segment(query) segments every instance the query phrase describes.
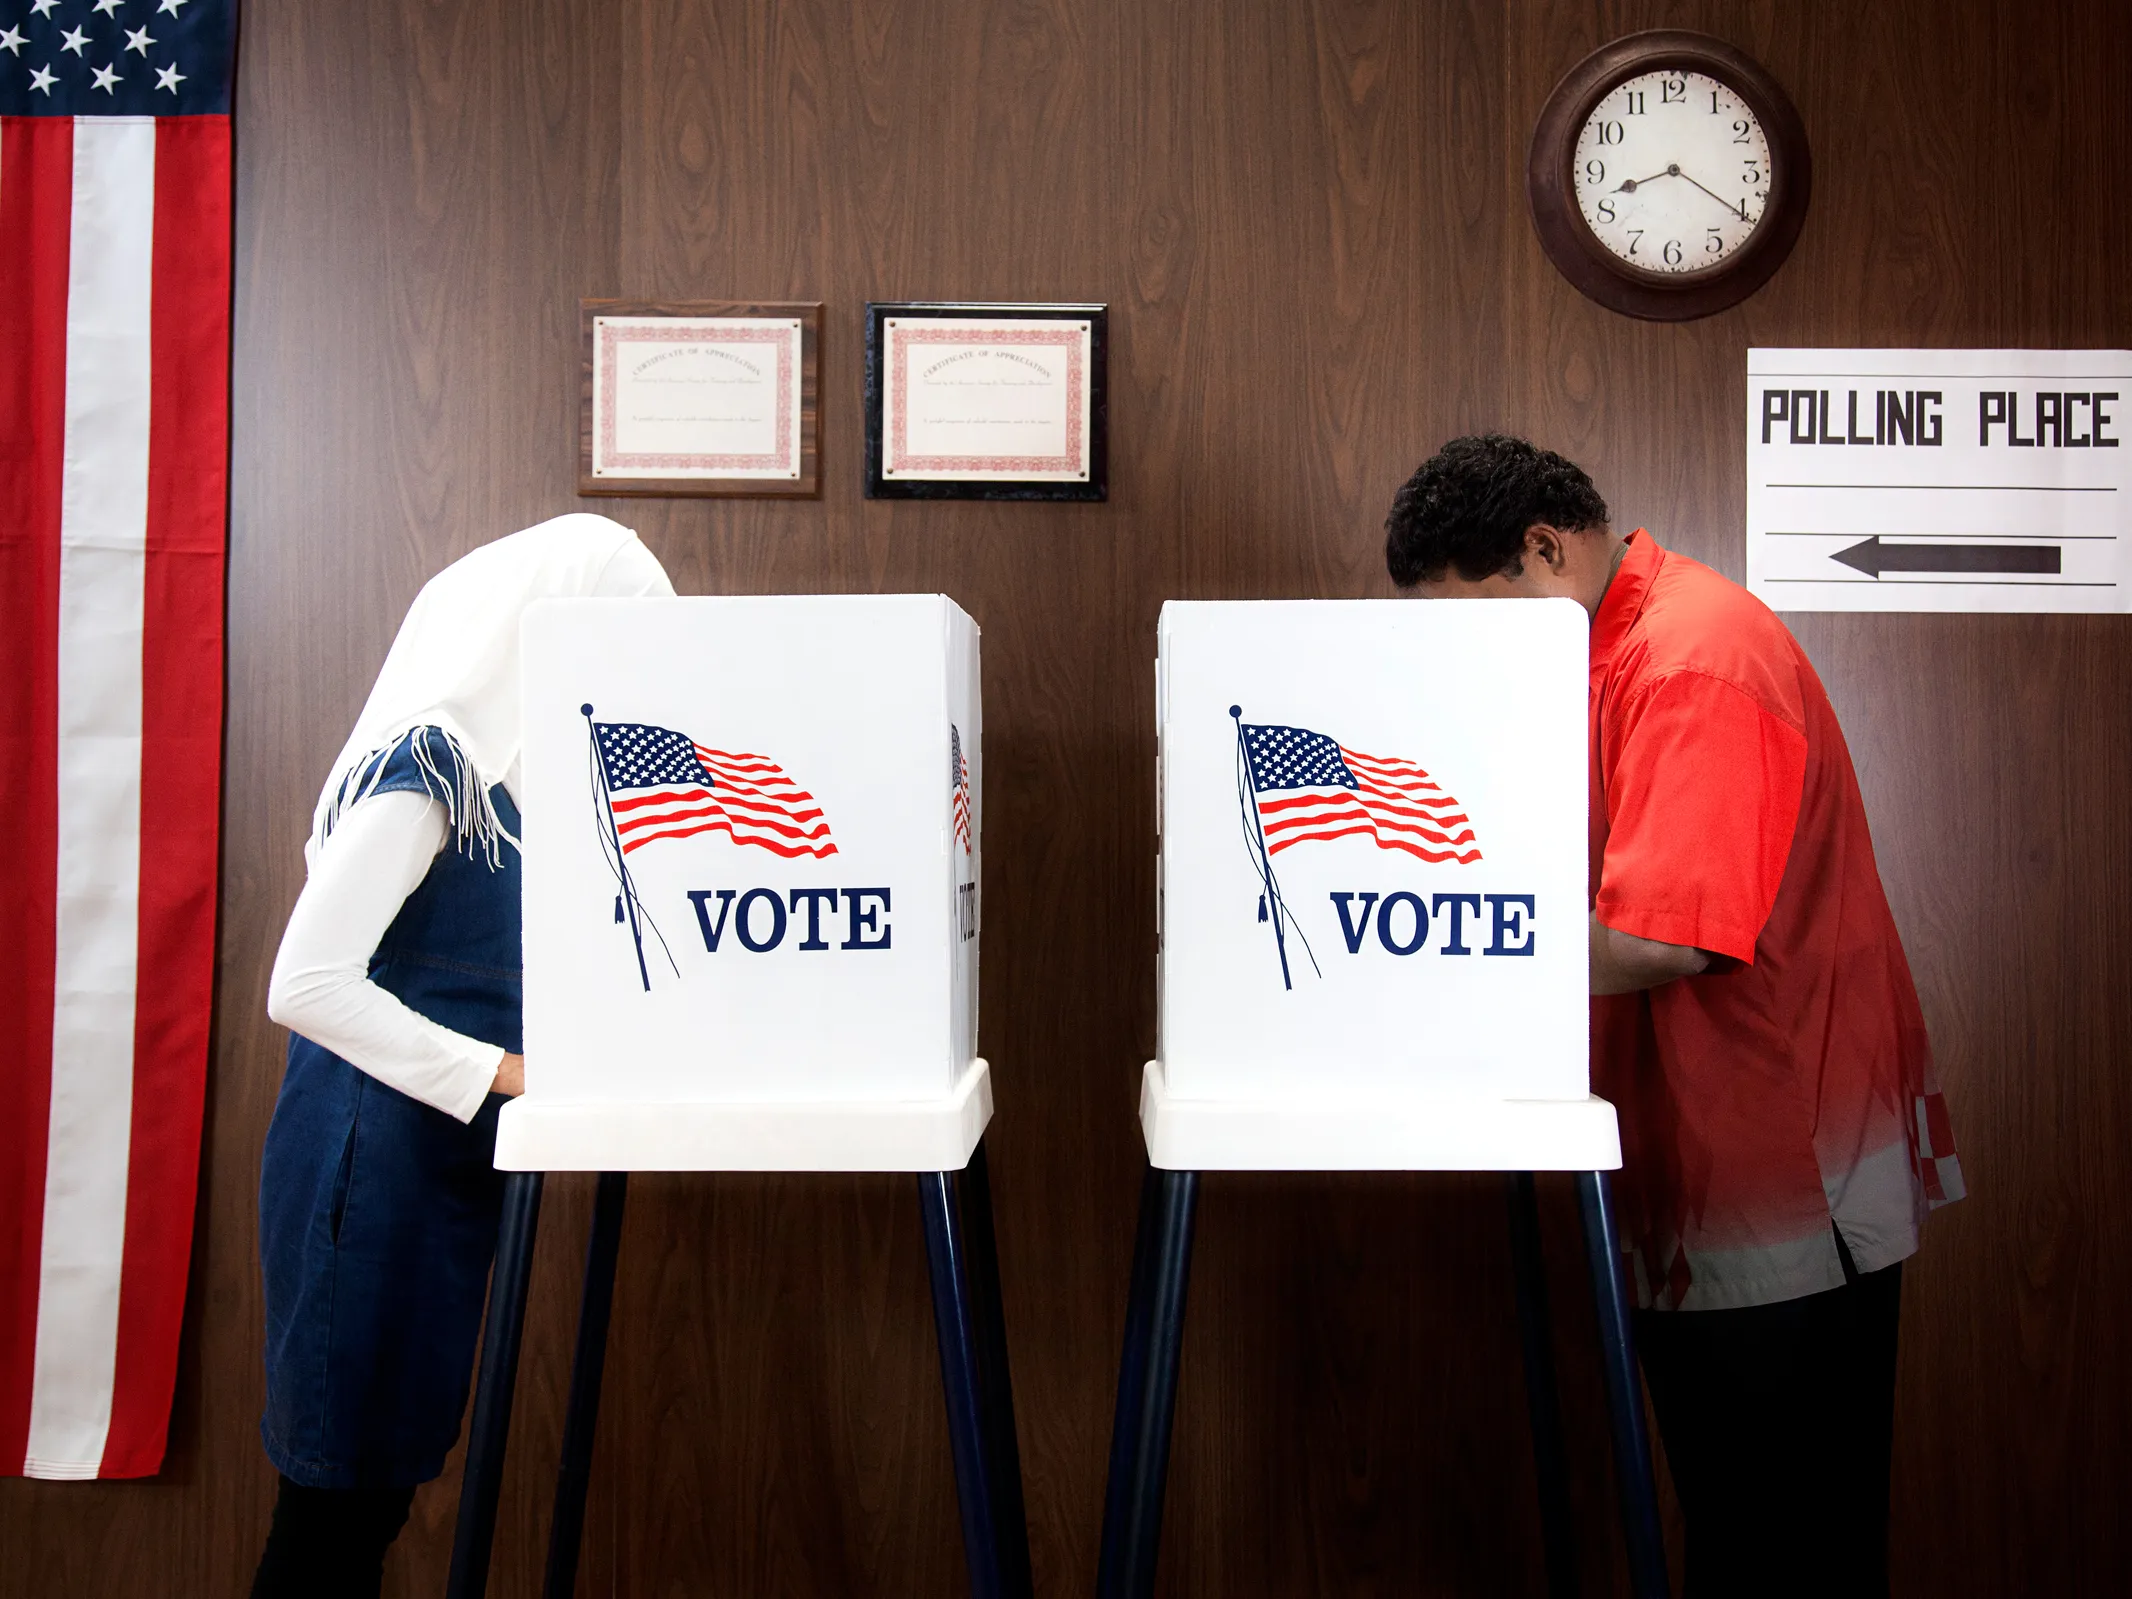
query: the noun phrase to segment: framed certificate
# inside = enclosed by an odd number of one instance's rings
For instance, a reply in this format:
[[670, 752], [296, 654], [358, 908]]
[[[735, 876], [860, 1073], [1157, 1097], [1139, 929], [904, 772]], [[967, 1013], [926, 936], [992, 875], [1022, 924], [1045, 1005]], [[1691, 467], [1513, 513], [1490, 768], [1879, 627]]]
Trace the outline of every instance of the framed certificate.
[[866, 495], [870, 498], [941, 498], [1097, 501], [1107, 499], [1107, 310], [1098, 304], [999, 304], [913, 302], [868, 304], [866, 320]]
[[586, 299], [581, 302], [582, 370], [578, 492], [582, 495], [696, 495], [813, 496], [818, 493], [818, 377], [819, 303], [661, 302]]

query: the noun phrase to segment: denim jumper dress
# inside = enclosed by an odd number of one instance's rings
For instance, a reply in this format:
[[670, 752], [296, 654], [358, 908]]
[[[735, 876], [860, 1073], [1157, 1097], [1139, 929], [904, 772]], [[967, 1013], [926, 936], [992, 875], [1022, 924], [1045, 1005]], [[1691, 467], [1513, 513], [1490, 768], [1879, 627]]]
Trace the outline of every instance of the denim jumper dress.
[[[267, 1452], [281, 1472], [304, 1487], [403, 1488], [438, 1477], [459, 1432], [499, 1227], [503, 1177], [492, 1165], [501, 1095], [492, 1094], [468, 1124], [396, 1091], [308, 1039], [291, 1036], [284, 1079], [263, 1151], [260, 1196], [261, 1259], [265, 1293], [267, 1402], [261, 1430]], [[368, 967], [371, 980], [431, 1021], [509, 1051], [521, 1051], [521, 862], [515, 845], [499, 840], [497, 866], [462, 840], [449, 841], [380, 941]], [[435, 728], [417, 728], [387, 752], [372, 792], [423, 791], [450, 805], [446, 774], [468, 769], [451, 739]], [[516, 808], [500, 784], [490, 795], [506, 831], [519, 832]]]

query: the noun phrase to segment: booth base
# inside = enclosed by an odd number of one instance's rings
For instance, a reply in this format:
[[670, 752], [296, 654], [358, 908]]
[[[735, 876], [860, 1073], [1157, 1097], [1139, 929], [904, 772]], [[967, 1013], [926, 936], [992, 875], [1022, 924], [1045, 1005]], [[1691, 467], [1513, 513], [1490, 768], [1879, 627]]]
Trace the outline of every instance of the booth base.
[[993, 1110], [988, 1065], [975, 1058], [946, 1097], [919, 1102], [597, 1104], [513, 1101], [500, 1114], [496, 1165], [507, 1172], [446, 1595], [448, 1599], [483, 1599], [487, 1589], [545, 1172], [598, 1170], [543, 1591], [555, 1597], [575, 1592], [626, 1198], [630, 1171], [913, 1172], [916, 1177], [970, 1592], [978, 1599], [1028, 1599], [1033, 1590], [984, 1132]]
[[1417, 1099], [1404, 1104], [1307, 1098], [1249, 1101], [1181, 1098], [1170, 1094], [1162, 1061], [1145, 1067], [1139, 1113], [1150, 1164], [1162, 1170], [1415, 1171], [1608, 1171], [1622, 1166], [1615, 1108], [1606, 1100], [1516, 1101]]
[[987, 1062], [973, 1059], [950, 1094], [934, 1100], [863, 1102], [564, 1103], [517, 1098], [504, 1107], [499, 1118], [495, 1166], [508, 1171], [946, 1172], [965, 1168], [992, 1115], [993, 1103]]
[[1548, 1591], [1557, 1596], [1577, 1593], [1579, 1565], [1571, 1509], [1571, 1470], [1561, 1422], [1536, 1188], [1536, 1169], [1574, 1172], [1597, 1324], [1630, 1578], [1635, 1599], [1666, 1599], [1669, 1590], [1652, 1458], [1635, 1355], [1630, 1285], [1608, 1173], [1622, 1164], [1615, 1108], [1601, 1099], [1494, 1102], [1422, 1097], [1391, 1103], [1330, 1098], [1211, 1100], [1172, 1096], [1162, 1061], [1145, 1068], [1140, 1113], [1147, 1150], [1114, 1418], [1097, 1581], [1098, 1599], [1153, 1599], [1183, 1341], [1183, 1328], [1201, 1173], [1212, 1171], [1505, 1171], [1510, 1204], [1510, 1239], [1531, 1419]]

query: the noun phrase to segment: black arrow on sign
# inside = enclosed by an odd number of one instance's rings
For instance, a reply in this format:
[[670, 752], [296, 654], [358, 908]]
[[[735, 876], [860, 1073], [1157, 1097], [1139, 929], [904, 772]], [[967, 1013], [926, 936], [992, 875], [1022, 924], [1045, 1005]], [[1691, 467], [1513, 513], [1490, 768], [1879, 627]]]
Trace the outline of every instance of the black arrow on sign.
[[2054, 545], [2014, 545], [1886, 544], [1876, 535], [1834, 554], [1831, 559], [1877, 578], [1884, 572], [2060, 574], [2062, 547]]

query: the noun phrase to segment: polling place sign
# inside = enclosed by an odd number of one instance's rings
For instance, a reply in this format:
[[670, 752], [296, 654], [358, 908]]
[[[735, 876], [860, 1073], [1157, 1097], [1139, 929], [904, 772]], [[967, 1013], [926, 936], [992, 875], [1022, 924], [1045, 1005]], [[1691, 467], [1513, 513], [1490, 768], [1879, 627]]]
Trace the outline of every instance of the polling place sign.
[[1570, 600], [1403, 601], [1168, 603], [1161, 613], [1158, 668], [1161, 1058], [1169, 1093], [1199, 1099], [1585, 1099], [1588, 1094], [1586, 742], [1587, 614]]
[[554, 600], [530, 608], [522, 636], [526, 734], [523, 763], [526, 1095], [531, 1102], [902, 1101], [947, 1095], [975, 1054], [981, 794], [978, 632], [968, 615], [942, 596]]
[[2132, 496], [2132, 351], [1850, 349], [1750, 349], [1747, 384], [1747, 570], [1749, 588], [1775, 610], [2119, 612], [2132, 608], [2132, 571], [2126, 570], [2127, 499]]

